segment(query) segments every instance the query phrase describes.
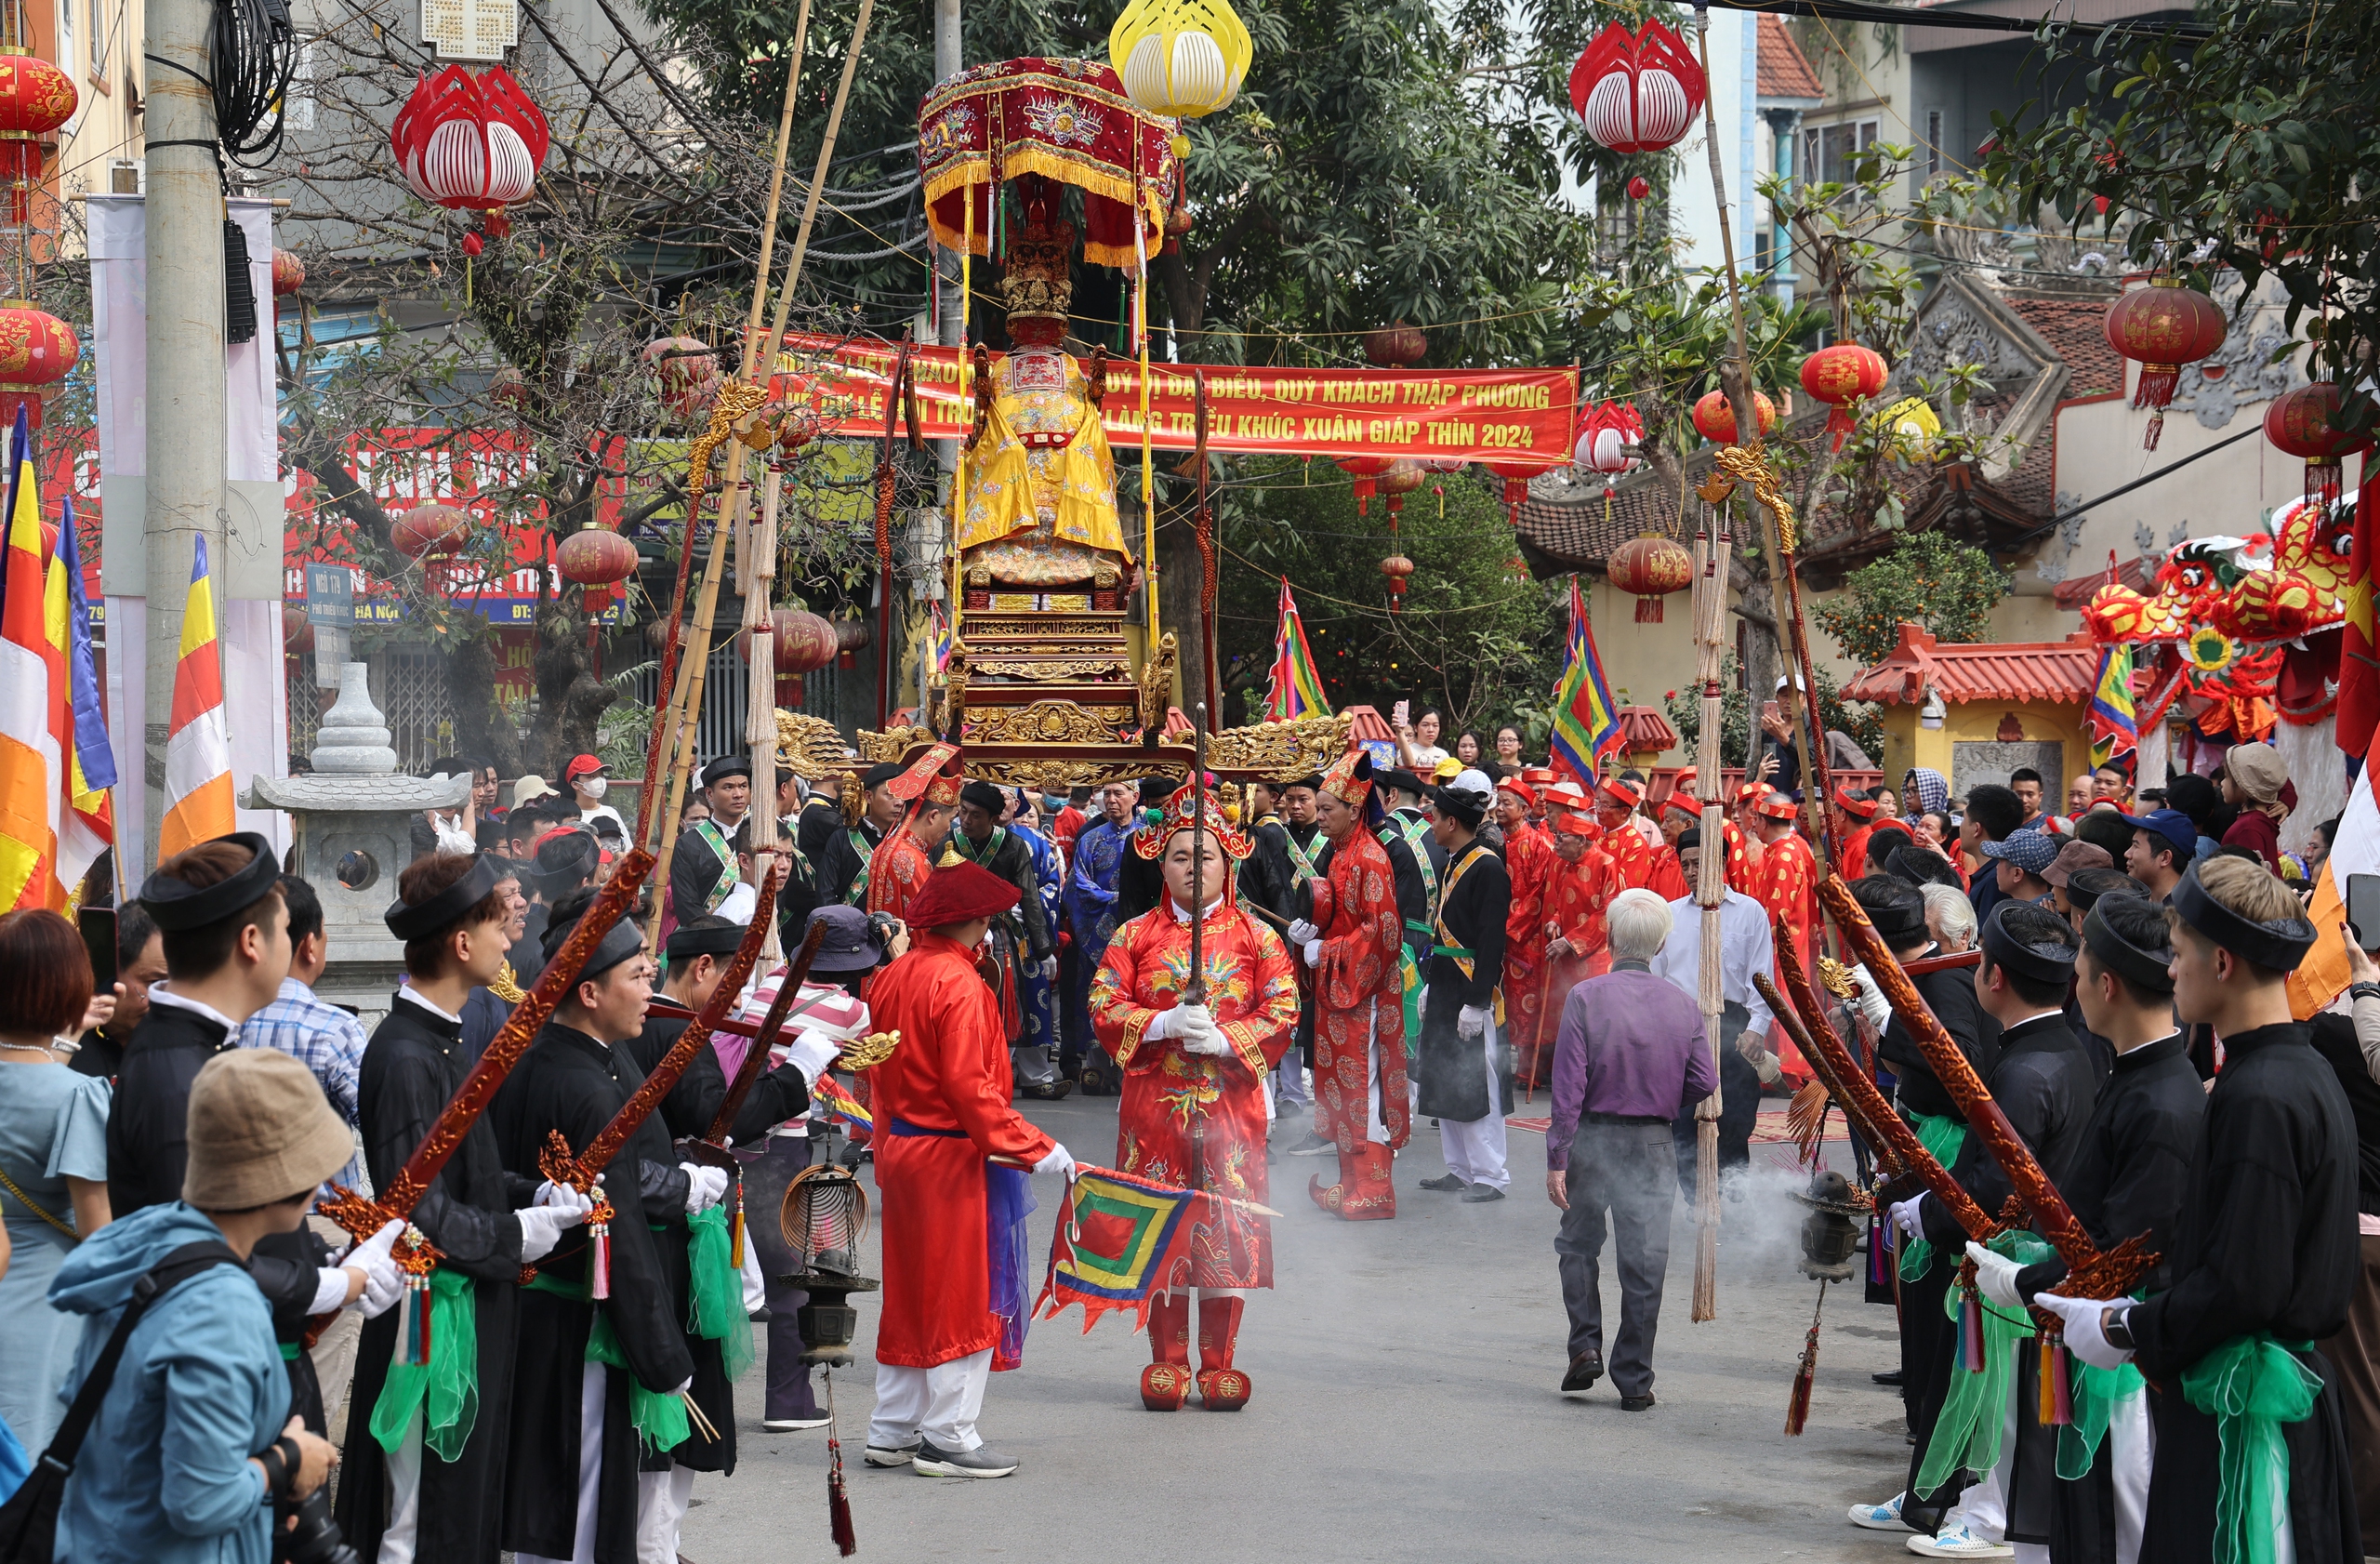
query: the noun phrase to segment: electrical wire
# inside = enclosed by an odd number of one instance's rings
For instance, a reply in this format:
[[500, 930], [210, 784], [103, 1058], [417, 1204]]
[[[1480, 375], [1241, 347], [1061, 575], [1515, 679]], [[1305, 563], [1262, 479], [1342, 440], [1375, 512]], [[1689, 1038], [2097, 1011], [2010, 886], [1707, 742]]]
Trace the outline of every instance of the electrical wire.
[[210, 43], [213, 98], [218, 136], [224, 154], [244, 166], [262, 167], [278, 153], [285, 126], [283, 108], [298, 60], [296, 35], [286, 0], [217, 0]]

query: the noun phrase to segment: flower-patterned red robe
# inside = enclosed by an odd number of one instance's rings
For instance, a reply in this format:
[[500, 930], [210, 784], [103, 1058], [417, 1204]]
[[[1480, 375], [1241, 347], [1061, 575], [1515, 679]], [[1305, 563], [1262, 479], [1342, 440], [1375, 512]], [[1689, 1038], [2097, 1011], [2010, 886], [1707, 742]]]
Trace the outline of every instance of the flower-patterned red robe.
[[1806, 842], [1796, 832], [1766, 844], [1763, 855], [1761, 887], [1757, 896], [1772, 919], [1783, 917], [1789, 925], [1800, 958], [1806, 967], [1813, 958], [1821, 920], [1816, 892], [1818, 877], [1817, 858]]
[[1623, 889], [1646, 888], [1653, 871], [1653, 853], [1642, 838], [1624, 819], [1617, 828], [1606, 828], [1601, 845], [1611, 859], [1621, 879]]
[[[1149, 1041], [1144, 1034], [1158, 1011], [1174, 1007], [1189, 977], [1190, 929], [1168, 895], [1158, 908], [1120, 926], [1106, 948], [1088, 999], [1097, 1040], [1125, 1071], [1118, 1114], [1118, 1168], [1163, 1183], [1264, 1204], [1267, 1193], [1264, 1077], [1289, 1049], [1299, 1012], [1298, 989], [1287, 949], [1278, 935], [1224, 898], [1204, 920], [1202, 958], [1210, 1009], [1235, 1050], [1231, 1057], [1188, 1054], [1178, 1038]], [[1223, 1206], [1214, 1221], [1193, 1237], [1188, 1286], [1270, 1288], [1272, 1262], [1268, 1220], [1237, 1207]]]
[[[1535, 1054], [1541, 1031], [1550, 1031], [1546, 999], [1544, 892], [1550, 872], [1561, 863], [1547, 834], [1532, 826], [1506, 832], [1503, 855], [1510, 883], [1502, 986], [1506, 1007], [1506, 1030], [1517, 1062]], [[1633, 838], [1641, 852], [1644, 844], [1631, 830], [1619, 833]]]
[[1548, 867], [1541, 895], [1540, 930], [1549, 922], [1572, 948], [1571, 954], [1552, 958], [1552, 980], [1547, 988], [1545, 1015], [1553, 1020], [1542, 1030], [1534, 1053], [1516, 1050], [1515, 1066], [1530, 1086], [1550, 1080], [1554, 1033], [1569, 992], [1578, 983], [1610, 970], [1606, 913], [1611, 901], [1625, 888], [1608, 853], [1592, 841], [1576, 863], [1566, 862], [1556, 854]]
[[1404, 1033], [1402, 973], [1403, 930], [1394, 869], [1383, 847], [1368, 829], [1359, 828], [1333, 846], [1327, 876], [1311, 881], [1312, 921], [1321, 932], [1321, 952], [1312, 973], [1316, 1002], [1315, 1096], [1316, 1132], [1333, 1140], [1342, 1153], [1352, 1153], [1368, 1138], [1369, 1045], [1378, 1042], [1382, 1112], [1389, 1148], [1400, 1149], [1409, 1141], [1409, 1101]]
[[1665, 842], [1652, 849], [1651, 869], [1646, 886], [1666, 902], [1673, 902], [1687, 895], [1691, 888], [1687, 883], [1679, 856], [1675, 850]]
[[1725, 879], [1727, 889], [1761, 900], [1763, 850], [1759, 842], [1749, 834], [1735, 821], [1727, 820], [1723, 828], [1726, 850]]
[[933, 860], [905, 824], [891, 832], [875, 847], [870, 859], [866, 909], [871, 913], [881, 911], [906, 921], [906, 908], [932, 872]]

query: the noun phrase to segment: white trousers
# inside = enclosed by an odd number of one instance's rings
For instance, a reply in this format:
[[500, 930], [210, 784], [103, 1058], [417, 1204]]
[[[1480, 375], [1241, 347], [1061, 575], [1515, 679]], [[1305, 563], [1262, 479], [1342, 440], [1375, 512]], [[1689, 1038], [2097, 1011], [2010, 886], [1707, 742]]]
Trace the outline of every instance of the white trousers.
[[552, 1559], [524, 1552], [515, 1554], [517, 1564], [593, 1564], [598, 1521], [607, 1387], [607, 1366], [590, 1361], [583, 1366], [578, 1481], [573, 1553], [569, 1560]]
[[416, 1406], [400, 1445], [386, 1457], [391, 1490], [390, 1517], [377, 1556], [377, 1564], [413, 1564], [416, 1546], [424, 1425], [424, 1412]]
[[695, 1474], [692, 1469], [674, 1464], [668, 1471], [638, 1473], [638, 1531], [637, 1550], [639, 1564], [677, 1564], [681, 1526], [688, 1509]]
[[2114, 1523], [2116, 1564], [2138, 1564], [2146, 1516], [2146, 1504], [2154, 1455], [2154, 1432], [2143, 1387], [2117, 1399], [2111, 1408], [2108, 1431], [2115, 1513]]
[[1501, 1087], [1496, 1067], [1501, 1030], [1491, 1019], [1483, 1029], [1481, 1065], [1487, 1078], [1489, 1111], [1482, 1120], [1460, 1121], [1440, 1118], [1442, 1153], [1449, 1170], [1471, 1184], [1485, 1184], [1501, 1190], [1511, 1182], [1507, 1165], [1507, 1129], [1501, 1105]]
[[990, 1372], [991, 1348], [928, 1368], [878, 1363], [875, 1409], [868, 1434], [868, 1446], [880, 1450], [900, 1449], [921, 1438], [942, 1451], [954, 1453], [974, 1451], [984, 1443], [975, 1430]]
[[1378, 1039], [1378, 1002], [1375, 999], [1368, 1014], [1366, 1130], [1366, 1138], [1371, 1142], [1385, 1145], [1391, 1137], [1382, 1120], [1381, 1092], [1381, 1058]]
[[751, 1241], [748, 1226], [743, 1249], [743, 1263], [741, 1276], [743, 1303], [748, 1317], [766, 1304], [765, 1281], [757, 1253], [757, 1244]]

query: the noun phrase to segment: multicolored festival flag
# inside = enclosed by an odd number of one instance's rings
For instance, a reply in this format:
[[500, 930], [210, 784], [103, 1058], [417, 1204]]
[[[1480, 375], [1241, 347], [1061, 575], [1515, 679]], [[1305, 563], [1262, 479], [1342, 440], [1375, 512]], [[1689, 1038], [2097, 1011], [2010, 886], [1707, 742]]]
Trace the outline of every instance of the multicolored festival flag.
[[193, 536], [194, 560], [179, 643], [179, 657], [173, 686], [165, 766], [166, 811], [160, 828], [158, 854], [160, 860], [237, 829], [216, 622], [205, 537]]
[[[2344, 941], [2334, 934], [2347, 917], [2345, 888], [2354, 875], [2380, 873], [2380, 797], [2375, 796], [2374, 764], [2380, 764], [2380, 730], [2368, 734], [2364, 762], [2338, 819], [2332, 849], [2319, 874], [2307, 916], [2323, 934], [2288, 976], [2287, 990], [2294, 1018], [2307, 1021], [2332, 1005], [2348, 987], [2353, 977]], [[2373, 931], [2360, 930], [2368, 940]]]
[[1587, 789], [1594, 787], [1599, 758], [1621, 740], [1621, 729], [1606, 685], [1578, 578], [1571, 577], [1570, 625], [1566, 670], [1554, 692], [1550, 762], [1557, 772], [1567, 772]]
[[1270, 671], [1270, 693], [1266, 714], [1267, 721], [1281, 722], [1331, 715], [1331, 709], [1303, 632], [1302, 619], [1285, 576], [1281, 577], [1275, 660]]
[[2092, 736], [2091, 753], [2095, 766], [2107, 765], [2115, 757], [2136, 749], [2138, 738], [2136, 710], [2131, 685], [2133, 656], [2130, 645], [2111, 643], [2103, 649], [2101, 662], [2088, 715]]
[[945, 672], [953, 648], [953, 639], [948, 619], [939, 600], [929, 603], [926, 645], [932, 661], [933, 671]]
[[0, 560], [0, 909], [59, 908], [65, 904], [57, 862], [66, 728], [63, 660], [52, 649], [48, 630], [48, 555], [39, 517], [39, 499], [28, 451], [30, 439], [27, 419], [21, 409], [15, 428], [7, 498], [5, 554]]
[[818, 1108], [864, 1131], [873, 1132], [873, 1119], [870, 1110], [829, 1075], [822, 1073], [813, 1090], [813, 1102]]
[[67, 670], [66, 701], [68, 737], [59, 842], [58, 881], [69, 891], [79, 884], [99, 855], [115, 841], [112, 793], [117, 775], [97, 676], [87, 603], [81, 570], [72, 498], [64, 503], [46, 605], [50, 643]]
[[1192, 1206], [1211, 1198], [1191, 1190], [1172, 1187], [1114, 1170], [1085, 1166], [1070, 1184], [1056, 1221], [1045, 1286], [1036, 1307], [1035, 1318], [1051, 1319], [1073, 1303], [1083, 1305], [1085, 1332], [1107, 1311], [1131, 1311], [1136, 1330], [1144, 1328], [1152, 1294], [1163, 1291], [1187, 1263], [1188, 1241], [1197, 1223], [1188, 1219]]

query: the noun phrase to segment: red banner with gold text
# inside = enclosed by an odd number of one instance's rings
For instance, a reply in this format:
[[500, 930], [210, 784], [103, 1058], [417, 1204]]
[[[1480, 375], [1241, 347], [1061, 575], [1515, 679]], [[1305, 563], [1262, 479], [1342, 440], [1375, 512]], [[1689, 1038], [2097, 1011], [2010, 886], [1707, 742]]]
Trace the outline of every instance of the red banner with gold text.
[[[1206, 368], [1210, 449], [1334, 457], [1408, 457], [1428, 461], [1515, 463], [1546, 469], [1570, 462], [1578, 378], [1574, 369], [1431, 370], [1316, 369], [1153, 364], [1150, 378], [1150, 442], [1158, 448], [1185, 449], [1195, 445], [1194, 369]], [[880, 437], [884, 428], [884, 401], [897, 350], [875, 342], [789, 336], [780, 368], [808, 378], [827, 432]], [[914, 358], [920, 415], [929, 439], [959, 438], [972, 423], [959, 350], [924, 346]], [[1110, 359], [1101, 418], [1119, 457], [1141, 443], [1139, 364]]]

